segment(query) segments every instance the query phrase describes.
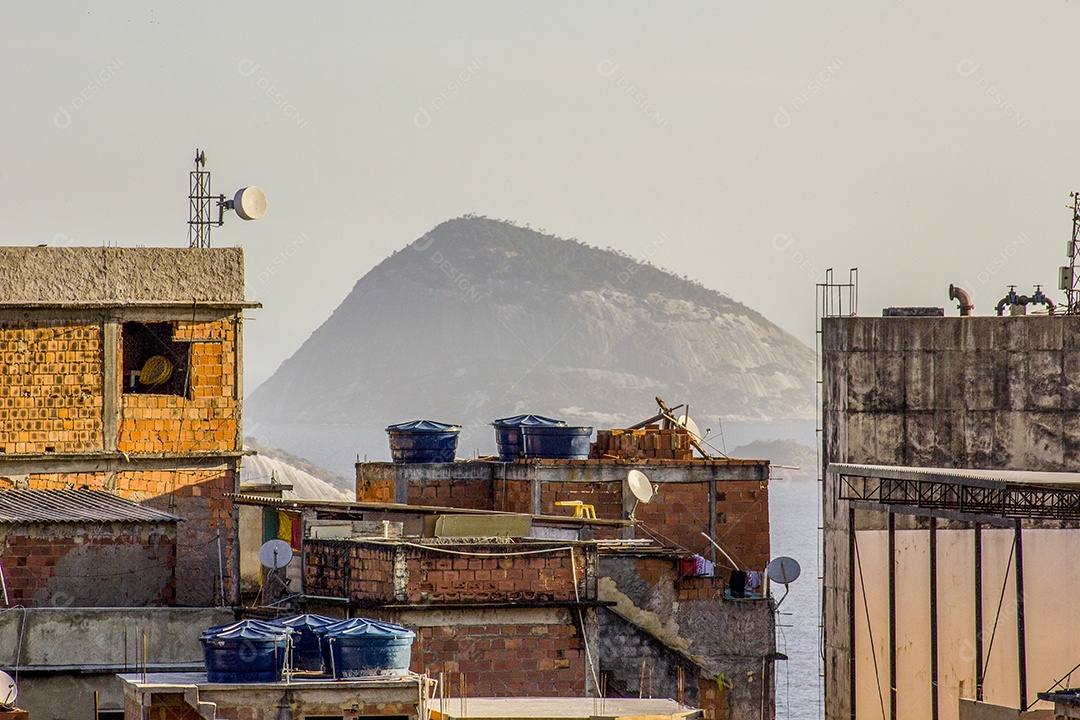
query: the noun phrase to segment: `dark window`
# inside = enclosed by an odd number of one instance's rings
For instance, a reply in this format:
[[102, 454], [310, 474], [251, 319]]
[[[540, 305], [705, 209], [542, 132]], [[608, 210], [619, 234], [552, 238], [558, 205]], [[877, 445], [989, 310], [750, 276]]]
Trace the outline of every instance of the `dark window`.
[[177, 342], [172, 339], [174, 327], [172, 323], [155, 323], [125, 322], [122, 327], [122, 341], [123, 393], [156, 394], [186, 396], [189, 385], [190, 344], [186, 342]]
[[99, 709], [97, 715], [97, 720], [124, 720], [124, 709]]

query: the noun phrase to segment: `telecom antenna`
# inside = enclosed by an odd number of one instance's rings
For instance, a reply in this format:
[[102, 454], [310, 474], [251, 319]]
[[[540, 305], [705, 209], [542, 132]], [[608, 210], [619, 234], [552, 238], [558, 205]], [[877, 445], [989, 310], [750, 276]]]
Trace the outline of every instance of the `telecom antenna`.
[[[189, 248], [209, 248], [211, 227], [224, 225], [224, 210], [234, 210], [242, 220], [255, 220], [260, 218], [266, 213], [267, 203], [265, 193], [256, 186], [244, 187], [237, 191], [232, 200], [227, 200], [225, 195], [212, 195], [210, 188], [210, 173], [206, 169], [206, 153], [197, 148], [194, 161], [194, 170], [190, 172], [189, 192], [190, 214], [189, 223]], [[211, 216], [211, 204], [215, 200], [218, 212], [216, 221]]]
[[1071, 206], [1066, 206], [1073, 210], [1073, 226], [1072, 237], [1067, 246], [1067, 256], [1069, 260], [1069, 265], [1060, 268], [1059, 288], [1067, 293], [1066, 314], [1075, 314], [1080, 313], [1080, 280], [1077, 276], [1076, 270], [1080, 256], [1080, 193], [1073, 191], [1070, 195], [1073, 201]]

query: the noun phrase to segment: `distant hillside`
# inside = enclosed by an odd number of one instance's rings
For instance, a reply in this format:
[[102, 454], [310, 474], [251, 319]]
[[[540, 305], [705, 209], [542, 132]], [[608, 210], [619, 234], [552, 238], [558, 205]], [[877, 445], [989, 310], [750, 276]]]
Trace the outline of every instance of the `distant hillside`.
[[286, 497], [316, 500], [355, 500], [355, 483], [347, 478], [334, 474], [292, 454], [263, 445], [253, 438], [245, 438], [245, 449], [255, 450], [258, 454], [244, 458], [241, 468], [241, 483], [269, 484], [272, 478], [281, 483], [293, 486], [293, 490], [286, 493]]
[[695, 417], [742, 421], [800, 420], [813, 417], [813, 351], [760, 314], [722, 294], [625, 255], [486, 218], [468, 217], [444, 222], [364, 275], [334, 313], [244, 404], [248, 426], [273, 442], [344, 473], [358, 453], [386, 457], [384, 426], [420, 417], [465, 425], [459, 457], [493, 450], [491, 419], [526, 412], [558, 416], [572, 422], [610, 426], [641, 419], [653, 412], [653, 396], [691, 404]]

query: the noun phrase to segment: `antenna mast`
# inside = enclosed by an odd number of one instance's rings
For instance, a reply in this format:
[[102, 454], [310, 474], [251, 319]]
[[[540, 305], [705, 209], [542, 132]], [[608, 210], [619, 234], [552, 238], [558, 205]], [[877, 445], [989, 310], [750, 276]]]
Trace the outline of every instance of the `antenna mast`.
[[1067, 293], [1067, 301], [1066, 314], [1080, 314], [1080, 278], [1077, 277], [1076, 268], [1080, 261], [1080, 192], [1073, 192], [1069, 194], [1073, 201], [1070, 207], [1073, 212], [1073, 225], [1072, 236], [1067, 246], [1067, 255], [1069, 259], [1069, 265], [1060, 268], [1060, 277], [1059, 288]]
[[[223, 225], [225, 210], [234, 210], [242, 220], [257, 220], [265, 214], [267, 207], [266, 194], [256, 186], [244, 187], [237, 191], [233, 199], [227, 200], [225, 195], [212, 195], [210, 188], [210, 172], [205, 170], [206, 160], [205, 152], [197, 148], [194, 163], [194, 170], [190, 172], [189, 195], [190, 214], [188, 223], [189, 248], [210, 248], [210, 227]], [[211, 201], [216, 201], [218, 215], [216, 220], [211, 219]]]
[[218, 199], [210, 194], [210, 173], [205, 169], [206, 159], [205, 153], [197, 148], [194, 163], [195, 169], [190, 172], [189, 195], [190, 208], [189, 231], [189, 248], [210, 248], [210, 228], [214, 224], [210, 217], [210, 206], [211, 200]]

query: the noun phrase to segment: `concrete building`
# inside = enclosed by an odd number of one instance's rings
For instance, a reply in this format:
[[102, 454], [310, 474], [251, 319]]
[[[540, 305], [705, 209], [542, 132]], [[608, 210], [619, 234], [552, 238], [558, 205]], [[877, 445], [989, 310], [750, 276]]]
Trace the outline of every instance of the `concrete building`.
[[1006, 317], [826, 317], [822, 323], [824, 498], [824, 592], [826, 717], [982, 717], [971, 713], [1011, 707], [1012, 714], [1035, 707], [1036, 693], [1051, 686], [1080, 660], [1080, 633], [1067, 620], [1080, 578], [1080, 567], [1073, 562], [1077, 531], [1075, 496], [1080, 443], [1080, 324], [1071, 316]]
[[242, 309], [258, 305], [245, 302], [242, 249], [4, 247], [0, 251], [0, 476], [7, 486], [24, 489], [88, 488], [107, 491], [185, 518], [177, 525], [176, 602], [182, 605], [210, 605], [238, 598], [238, 556], [235, 543], [235, 514], [226, 494], [235, 491], [242, 448]]

